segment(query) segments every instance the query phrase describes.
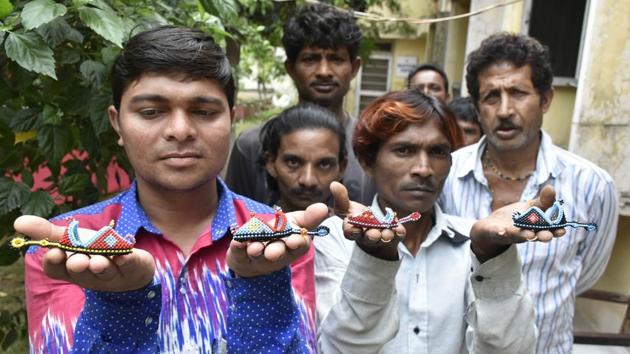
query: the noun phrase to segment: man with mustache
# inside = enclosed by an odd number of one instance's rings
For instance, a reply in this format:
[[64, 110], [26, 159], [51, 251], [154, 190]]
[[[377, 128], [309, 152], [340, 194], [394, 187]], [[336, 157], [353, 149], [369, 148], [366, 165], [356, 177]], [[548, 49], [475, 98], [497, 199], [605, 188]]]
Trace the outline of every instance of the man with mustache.
[[311, 104], [302, 104], [286, 110], [277, 117], [265, 123], [261, 131], [262, 152], [261, 161], [267, 171], [267, 184], [272, 192], [272, 197], [266, 204], [279, 206], [286, 212], [306, 209], [309, 205], [319, 202], [330, 204], [330, 183], [341, 179], [347, 163], [346, 138], [344, 129], [331, 112], [319, 106]]
[[[390, 207], [401, 218], [418, 210], [422, 219], [379, 233], [352, 226], [336, 216], [322, 223], [331, 229], [330, 237], [314, 239], [318, 322], [324, 327], [319, 333], [320, 341], [339, 348], [349, 343], [355, 344], [356, 352], [413, 353], [532, 353], [536, 340], [533, 305], [521, 279], [520, 260], [514, 244], [537, 239], [544, 242], [563, 234], [565, 230], [531, 232], [513, 227], [511, 213], [528, 208], [527, 202], [511, 205], [478, 222], [444, 214], [436, 202], [451, 166], [451, 152], [462, 143], [461, 130], [443, 101], [413, 90], [388, 93], [369, 104], [362, 113], [356, 128], [353, 143], [355, 152], [366, 172], [373, 178], [378, 190], [371, 207], [374, 214], [382, 218]], [[540, 198], [531, 202], [545, 209], [551, 205], [555, 196], [550, 187]], [[343, 200], [343, 187], [332, 184], [335, 200]], [[336, 212], [346, 218], [348, 205], [335, 204]], [[348, 322], [353, 324], [340, 329], [334, 325]], [[372, 336], [356, 337], [367, 332]], [[327, 331], [336, 328], [335, 334]], [[362, 314], [358, 320], [355, 314]]]
[[523, 260], [523, 270], [527, 287], [535, 303], [536, 321], [540, 335], [536, 348], [539, 353], [569, 353], [572, 349], [572, 325], [576, 295], [590, 288], [603, 273], [614, 243], [618, 218], [617, 194], [612, 178], [596, 165], [553, 144], [550, 136], [541, 129], [543, 117], [551, 105], [554, 93], [552, 86], [553, 76], [548, 49], [533, 38], [521, 34], [499, 33], [486, 38], [478, 49], [469, 54], [466, 72], [467, 87], [478, 111], [485, 136], [476, 144], [453, 153], [453, 166], [440, 199], [440, 204], [446, 212], [465, 217], [480, 218], [509, 203], [528, 200], [538, 195], [544, 186], [551, 185], [556, 189], [559, 199], [564, 199], [566, 212], [574, 219], [599, 224], [597, 232], [588, 232], [582, 229], [570, 229], [564, 238], [552, 240], [549, 244], [524, 243], [517, 246]]
[[[350, 137], [356, 121], [343, 110], [343, 100], [349, 89], [350, 82], [354, 79], [361, 65], [361, 59], [357, 56], [362, 34], [352, 15], [325, 4], [308, 4], [300, 9], [284, 26], [283, 43], [286, 54], [285, 69], [294, 82], [301, 103], [307, 102], [319, 105], [331, 111], [346, 130], [346, 135]], [[269, 200], [270, 194], [265, 182], [265, 170], [257, 163], [262, 150], [259, 137], [262, 124], [243, 132], [234, 143], [226, 175], [226, 183], [236, 192], [262, 202]], [[348, 188], [350, 199], [364, 203], [369, 203], [374, 193], [374, 187], [357, 162], [351, 149], [347, 145], [348, 155], [348, 164], [343, 176], [343, 183]]]
[[408, 74], [407, 81], [407, 88], [419, 90], [425, 94], [433, 96], [445, 102], [450, 101], [449, 84], [448, 78], [445, 72], [440, 66], [433, 64], [423, 64], [418, 66]]

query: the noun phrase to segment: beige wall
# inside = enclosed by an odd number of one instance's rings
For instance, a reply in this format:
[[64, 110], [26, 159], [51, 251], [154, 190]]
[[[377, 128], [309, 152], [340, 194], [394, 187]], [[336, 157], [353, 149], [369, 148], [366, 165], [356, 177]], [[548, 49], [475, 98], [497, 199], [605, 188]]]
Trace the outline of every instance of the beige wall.
[[544, 117], [543, 124], [543, 129], [550, 134], [555, 144], [566, 149], [568, 148], [569, 142], [571, 122], [575, 100], [576, 88], [565, 86], [556, 86], [554, 88], [555, 92], [551, 107]]

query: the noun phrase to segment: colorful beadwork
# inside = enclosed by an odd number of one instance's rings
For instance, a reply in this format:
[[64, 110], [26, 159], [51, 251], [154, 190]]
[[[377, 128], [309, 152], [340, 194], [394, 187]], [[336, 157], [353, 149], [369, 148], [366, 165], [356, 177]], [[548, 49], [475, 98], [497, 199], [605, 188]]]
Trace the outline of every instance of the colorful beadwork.
[[407, 222], [419, 220], [422, 215], [418, 212], [414, 212], [403, 218], [398, 219], [395, 212], [392, 209], [385, 207], [386, 212], [383, 218], [381, 218], [373, 213], [371, 208], [366, 209], [360, 214], [348, 218], [348, 222], [354, 226], [379, 229], [392, 229]]
[[[78, 221], [72, 219], [59, 242], [53, 242], [46, 239], [38, 241], [31, 240], [20, 237], [15, 237], [11, 242], [12, 247], [16, 248], [29, 247], [35, 245], [48, 248], [59, 248], [67, 251], [88, 254], [114, 255], [118, 255], [131, 253], [135, 244], [135, 239], [133, 235], [122, 236], [113, 229], [114, 225], [113, 221], [108, 225], [103, 227], [97, 231], [82, 229], [79, 232]], [[92, 234], [86, 234], [89, 230]]]
[[514, 226], [524, 229], [537, 230], [553, 230], [563, 228], [568, 226], [576, 228], [582, 227], [590, 231], [597, 230], [597, 225], [593, 223], [582, 223], [574, 221], [567, 221], [563, 208], [562, 209], [563, 201], [558, 199], [545, 213], [540, 208], [533, 206], [528, 209], [523, 213], [515, 212], [512, 217]]
[[246, 223], [241, 226], [234, 225], [230, 228], [234, 240], [242, 242], [245, 241], [269, 241], [287, 237], [292, 234], [297, 234], [313, 236], [326, 236], [329, 232], [329, 228], [325, 226], [320, 226], [315, 229], [310, 231], [304, 228], [294, 227], [288, 220], [285, 213], [277, 206], [276, 209], [273, 226], [269, 226], [266, 222], [258, 218], [254, 212]]

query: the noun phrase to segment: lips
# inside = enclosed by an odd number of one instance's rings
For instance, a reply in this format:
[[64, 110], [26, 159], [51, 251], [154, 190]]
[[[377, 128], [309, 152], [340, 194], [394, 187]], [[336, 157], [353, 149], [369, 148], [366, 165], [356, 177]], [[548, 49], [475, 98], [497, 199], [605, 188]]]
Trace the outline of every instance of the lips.
[[336, 83], [332, 82], [316, 82], [310, 85], [315, 90], [319, 92], [327, 93], [332, 91], [338, 86]]
[[510, 139], [516, 136], [520, 131], [521, 130], [517, 128], [519, 127], [511, 126], [502, 126], [496, 129], [495, 130], [495, 135], [501, 139]]
[[188, 152], [172, 152], [160, 155], [160, 160], [164, 162], [168, 166], [174, 168], [184, 168], [192, 166], [198, 163], [199, 159], [203, 156], [197, 152], [190, 151]]

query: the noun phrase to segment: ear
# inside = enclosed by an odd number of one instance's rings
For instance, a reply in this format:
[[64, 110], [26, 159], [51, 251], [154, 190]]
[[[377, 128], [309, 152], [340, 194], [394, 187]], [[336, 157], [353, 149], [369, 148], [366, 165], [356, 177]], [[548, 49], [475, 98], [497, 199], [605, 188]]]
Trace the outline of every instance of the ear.
[[119, 146], [124, 146], [124, 142], [122, 137], [120, 133], [119, 118], [119, 114], [115, 107], [112, 105], [110, 105], [107, 110], [109, 121], [112, 127], [116, 132], [118, 134], [119, 138], [117, 142]]
[[263, 155], [265, 162], [265, 168], [268, 174], [274, 178], [277, 178], [277, 172], [275, 167], [274, 160], [268, 152], [267, 152]]
[[358, 160], [361, 167], [366, 174], [371, 178], [373, 178], [373, 171], [372, 167], [367, 164], [363, 161], [362, 160]]
[[552, 87], [551, 89], [547, 91], [544, 95], [541, 96], [541, 104], [543, 113], [547, 113], [547, 112], [551, 105], [555, 92], [554, 88]]
[[295, 71], [295, 66], [294, 68], [295, 63], [288, 60], [285, 60], [284, 64], [285, 70], [294, 82], [295, 81], [294, 77]]
[[353, 70], [352, 74], [352, 78], [354, 79], [358, 72], [362, 64], [362, 60], [361, 58], [357, 56], [352, 63], [352, 70]]
[[235, 112], [236, 106], [234, 106], [230, 111], [230, 118], [231, 124], [233, 124], [236, 116], [236, 110]]

